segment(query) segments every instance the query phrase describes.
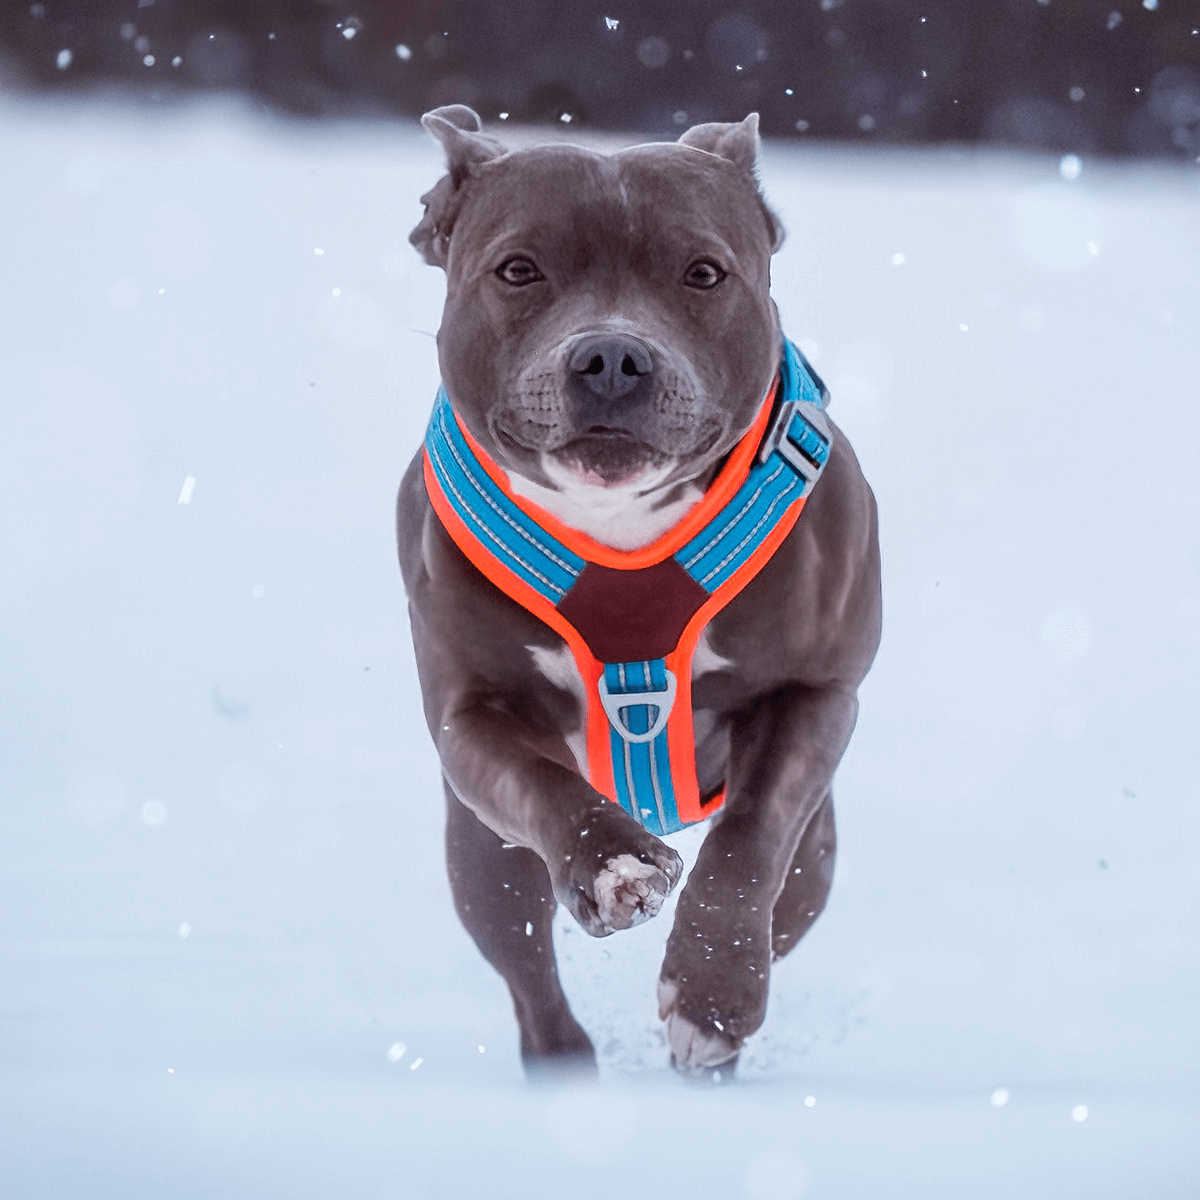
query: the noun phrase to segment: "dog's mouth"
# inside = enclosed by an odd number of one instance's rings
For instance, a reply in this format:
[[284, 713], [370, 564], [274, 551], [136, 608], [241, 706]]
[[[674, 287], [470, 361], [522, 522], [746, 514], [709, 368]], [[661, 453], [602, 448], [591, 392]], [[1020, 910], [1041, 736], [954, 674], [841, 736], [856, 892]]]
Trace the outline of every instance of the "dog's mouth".
[[620, 424], [592, 423], [582, 430], [568, 430], [557, 414], [547, 420], [548, 414], [524, 412], [516, 419], [511, 411], [492, 412], [488, 420], [489, 431], [506, 467], [548, 486], [555, 486], [545, 474], [551, 462], [554, 466], [553, 474], [562, 482], [570, 481], [590, 487], [606, 489], [636, 487], [640, 480], [661, 480], [664, 471], [676, 471], [682, 463], [705, 461], [726, 433], [725, 423], [711, 415], [696, 427], [690, 422], [680, 427], [666, 429], [666, 445], [646, 440], [644, 434]]
[[534, 456], [548, 456], [561, 466], [570, 476], [587, 485], [610, 488], [630, 484], [672, 457], [638, 438], [627, 429], [597, 424], [591, 426], [584, 432], [557, 445], [547, 445], [543, 439], [541, 445], [529, 445], [526, 438], [516, 436], [504, 421], [493, 421], [492, 434], [508, 456], [518, 461]]
[[665, 456], [624, 429], [593, 425], [581, 436], [573, 439], [554, 451], [554, 457], [583, 482], [592, 486], [613, 487], [629, 484], [660, 463]]

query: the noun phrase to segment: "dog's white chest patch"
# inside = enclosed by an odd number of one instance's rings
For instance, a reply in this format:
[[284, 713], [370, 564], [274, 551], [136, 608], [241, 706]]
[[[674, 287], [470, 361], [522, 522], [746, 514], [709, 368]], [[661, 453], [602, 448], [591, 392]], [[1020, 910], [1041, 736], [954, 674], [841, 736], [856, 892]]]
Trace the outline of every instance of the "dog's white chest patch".
[[708, 634], [708, 629], [702, 631], [693, 654], [692, 665], [692, 675], [693, 679], [707, 673], [720, 670], [734, 666], [733, 661], [722, 656], [713, 649]]
[[567, 733], [565, 739], [581, 773], [586, 779], [588, 772], [586, 729], [584, 723], [586, 719], [586, 700], [584, 684], [570, 649], [565, 645], [555, 649], [539, 646], [527, 647], [536, 668], [553, 685], [571, 693], [578, 700], [581, 716], [581, 722], [578, 728]]
[[687, 486], [675, 500], [661, 505], [657, 491], [675, 465], [673, 460], [647, 472], [628, 484], [605, 486], [588, 484], [548, 455], [542, 455], [542, 466], [556, 487], [548, 488], [514, 473], [509, 473], [510, 484], [514, 493], [537, 504], [566, 525], [613, 549], [624, 551], [639, 549], [650, 544], [678, 523], [703, 497], [702, 489], [694, 485]]

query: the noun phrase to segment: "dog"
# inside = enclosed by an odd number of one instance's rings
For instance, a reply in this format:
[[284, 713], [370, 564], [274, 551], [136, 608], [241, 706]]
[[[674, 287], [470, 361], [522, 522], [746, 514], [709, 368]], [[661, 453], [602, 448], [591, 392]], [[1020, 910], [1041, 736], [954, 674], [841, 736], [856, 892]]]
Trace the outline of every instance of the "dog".
[[448, 873], [459, 918], [511, 991], [527, 1075], [596, 1070], [594, 1047], [567, 1004], [555, 963], [551, 919], [560, 902], [589, 934], [602, 937], [652, 917], [681, 878], [682, 860], [663, 838], [702, 819], [711, 825], [678, 901], [657, 988], [673, 1064], [684, 1073], [728, 1072], [764, 1018], [772, 963], [792, 950], [826, 905], [836, 849], [830, 782], [857, 721], [857, 692], [880, 642], [881, 600], [876, 504], [847, 440], [824, 414], [824, 384], [782, 332], [770, 291], [770, 261], [784, 234], [757, 185], [758, 118], [690, 127], [676, 142], [637, 145], [609, 155], [561, 143], [507, 152], [466, 106], [429, 111], [422, 124], [444, 147], [448, 171], [422, 199], [426, 212], [409, 240], [448, 280], [437, 346], [443, 383], [427, 439], [402, 482], [397, 507], [398, 544], [426, 717], [444, 769]]

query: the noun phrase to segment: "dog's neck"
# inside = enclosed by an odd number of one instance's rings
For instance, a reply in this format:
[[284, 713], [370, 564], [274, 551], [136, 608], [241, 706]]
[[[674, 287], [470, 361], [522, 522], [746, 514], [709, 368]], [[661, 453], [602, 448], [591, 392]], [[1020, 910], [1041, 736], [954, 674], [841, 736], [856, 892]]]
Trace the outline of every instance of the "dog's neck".
[[673, 460], [625, 485], [607, 486], [587, 483], [555, 461], [550, 455], [542, 455], [541, 467], [554, 486], [548, 487], [511, 472], [507, 472], [512, 493], [536, 504], [565, 525], [614, 550], [631, 551], [650, 545], [681, 521], [704, 496], [704, 490], [699, 481], [664, 484], [675, 464]]

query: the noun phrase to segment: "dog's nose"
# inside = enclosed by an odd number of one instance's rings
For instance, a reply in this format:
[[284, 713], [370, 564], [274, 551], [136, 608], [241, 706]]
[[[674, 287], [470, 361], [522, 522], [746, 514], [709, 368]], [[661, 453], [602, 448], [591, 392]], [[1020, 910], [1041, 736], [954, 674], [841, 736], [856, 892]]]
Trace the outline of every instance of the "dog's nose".
[[603, 400], [622, 400], [637, 388], [640, 381], [653, 374], [654, 364], [652, 353], [646, 344], [634, 337], [608, 334], [582, 338], [569, 357], [569, 368], [573, 376], [589, 390]]

